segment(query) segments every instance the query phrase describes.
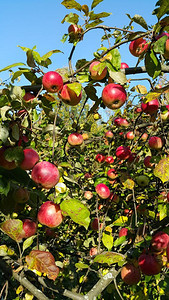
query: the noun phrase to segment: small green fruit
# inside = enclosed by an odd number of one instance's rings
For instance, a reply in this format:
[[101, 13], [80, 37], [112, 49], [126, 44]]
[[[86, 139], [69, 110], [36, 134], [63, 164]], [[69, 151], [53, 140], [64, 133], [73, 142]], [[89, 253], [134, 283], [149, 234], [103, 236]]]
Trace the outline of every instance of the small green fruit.
[[145, 187], [149, 184], [149, 180], [148, 176], [144, 175], [141, 175], [137, 177], [136, 180], [137, 184], [141, 187]]

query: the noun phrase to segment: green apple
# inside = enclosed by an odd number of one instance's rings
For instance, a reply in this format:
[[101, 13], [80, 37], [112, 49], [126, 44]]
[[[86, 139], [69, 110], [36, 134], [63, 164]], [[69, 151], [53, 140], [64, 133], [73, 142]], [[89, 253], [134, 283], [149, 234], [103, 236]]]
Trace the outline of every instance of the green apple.
[[146, 187], [149, 183], [149, 177], [145, 175], [139, 175], [136, 179], [137, 184], [141, 187]]

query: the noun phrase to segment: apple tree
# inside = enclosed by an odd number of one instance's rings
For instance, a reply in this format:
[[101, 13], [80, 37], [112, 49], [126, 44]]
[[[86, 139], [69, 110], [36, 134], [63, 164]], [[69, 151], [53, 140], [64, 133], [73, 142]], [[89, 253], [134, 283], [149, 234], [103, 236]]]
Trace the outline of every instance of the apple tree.
[[[169, 86], [167, 76], [169, 69], [169, 5], [167, 0], [161, 0], [156, 3], [153, 13], [157, 17], [157, 21], [152, 27], [139, 15], [129, 16], [129, 23], [122, 28], [103, 26], [103, 19], [109, 17], [109, 12], [96, 13], [95, 9], [103, 0], [91, 0], [91, 5], [82, 5], [74, 0], [65, 0], [61, 3], [68, 11], [61, 23], [67, 22], [67, 31], [61, 39], [65, 46], [70, 48], [67, 67], [52, 69], [52, 56], [61, 52], [57, 48], [41, 56], [35, 48], [19, 47], [26, 53], [26, 62], [13, 64], [3, 68], [0, 72], [10, 72], [10, 79], [1, 83], [0, 98], [0, 281], [1, 285], [0, 294], [1, 299], [90, 299], [168, 299], [169, 295], [169, 221], [169, 146], [168, 142], [169, 116]], [[80, 54], [74, 68], [72, 61], [73, 55], [90, 31], [102, 29], [101, 46], [94, 53], [91, 61], [86, 61], [85, 52]], [[120, 48], [122, 44], [136, 60], [136, 66], [130, 66], [121, 62]], [[21, 76], [27, 80], [27, 85], [19, 86], [17, 79]], [[135, 74], [136, 85], [131, 87], [130, 74]], [[143, 74], [141, 79], [136, 78], [138, 73]], [[135, 25], [141, 29], [135, 32]]]

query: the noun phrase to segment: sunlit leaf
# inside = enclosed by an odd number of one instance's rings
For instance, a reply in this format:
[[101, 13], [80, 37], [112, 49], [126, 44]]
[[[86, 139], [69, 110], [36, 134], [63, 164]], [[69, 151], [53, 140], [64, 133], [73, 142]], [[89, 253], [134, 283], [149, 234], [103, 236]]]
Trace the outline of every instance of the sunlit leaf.
[[120, 72], [114, 72], [110, 70], [109, 69], [109, 74], [112, 79], [117, 83], [122, 84], [120, 85], [124, 85], [127, 81], [126, 75], [122, 72], [118, 71]]
[[117, 263], [124, 260], [125, 259], [124, 255], [118, 254], [120, 253], [112, 252], [105, 252], [103, 253], [98, 255], [94, 258], [94, 262], [96, 262], [102, 264], [106, 263], [107, 264], [110, 266], [112, 264]]
[[154, 175], [159, 178], [160, 178], [163, 183], [167, 182], [168, 180], [169, 182], [169, 157], [166, 158], [163, 159], [162, 158], [156, 166], [154, 170]]
[[77, 263], [75, 265], [76, 268], [81, 269], [87, 269], [90, 267], [88, 265], [81, 262]]
[[161, 0], [157, 1], [157, 2], [155, 6], [160, 6], [156, 8], [155, 8], [153, 12], [151, 13], [154, 14], [155, 14], [159, 20], [163, 15], [168, 14], [169, 14], [169, 4], [168, 0]]
[[92, 9], [97, 6], [97, 5], [103, 1], [104, 0], [93, 0], [92, 4], [91, 5], [91, 9]]
[[130, 19], [131, 20], [136, 23], [143, 27], [144, 29], [148, 30], [148, 26], [146, 22], [143, 17], [137, 14], [134, 15], [134, 17], [131, 17], [128, 13], [127, 15]]
[[21, 220], [17, 219], [9, 219], [1, 223], [0, 227], [4, 233], [5, 233], [11, 238], [17, 242], [21, 242], [23, 237], [24, 237], [25, 233], [23, 230], [23, 222]]
[[113, 225], [116, 226], [122, 226], [123, 227], [128, 220], [128, 217], [126, 216], [120, 216], [118, 219], [113, 222]]
[[122, 236], [118, 238], [114, 241], [114, 247], [117, 247], [122, 244], [126, 241], [126, 236]]
[[90, 16], [90, 20], [95, 20], [110, 16], [112, 14], [110, 13], [104, 12], [96, 14], [92, 11], [89, 15]]
[[72, 83], [66, 85], [68, 86], [68, 87], [75, 92], [77, 96], [79, 96], [81, 92], [82, 88], [81, 84], [77, 82]]
[[78, 15], [74, 13], [69, 13], [71, 14], [67, 14], [64, 18], [61, 23], [64, 24], [62, 23], [67, 22], [73, 24], [77, 24], [79, 20], [79, 16]]
[[138, 84], [140, 85], [135, 86], [137, 92], [141, 94], [146, 94], [147, 92], [147, 88], [145, 86]]
[[110, 234], [106, 234], [108, 233], [103, 232], [102, 238], [102, 242], [105, 247], [109, 250], [111, 250], [113, 246], [113, 236]]
[[23, 65], [22, 66], [26, 64], [23, 63], [15, 63], [13, 64], [8, 66], [0, 70], [0, 72], [1, 72], [12, 69], [14, 67], [19, 66]]
[[32, 236], [26, 239], [23, 243], [23, 252], [29, 247], [32, 245], [33, 241], [36, 236], [34, 236], [36, 235]]
[[49, 252], [37, 250], [32, 250], [26, 257], [26, 262], [28, 266], [28, 268], [37, 270], [39, 272], [47, 274], [47, 277], [50, 279], [55, 280], [57, 277], [59, 273], [59, 268], [56, 266], [54, 256]]
[[4, 144], [6, 142], [9, 135], [9, 129], [7, 127], [0, 125], [0, 139]]
[[90, 212], [86, 206], [78, 200], [74, 199], [66, 199], [61, 203], [60, 207], [64, 215], [64, 211], [74, 222], [79, 224], [79, 225], [83, 226], [87, 229], [90, 223]]
[[75, 9], [79, 11], [81, 11], [81, 5], [77, 2], [74, 0], [65, 0], [60, 3], [63, 5], [68, 9]]

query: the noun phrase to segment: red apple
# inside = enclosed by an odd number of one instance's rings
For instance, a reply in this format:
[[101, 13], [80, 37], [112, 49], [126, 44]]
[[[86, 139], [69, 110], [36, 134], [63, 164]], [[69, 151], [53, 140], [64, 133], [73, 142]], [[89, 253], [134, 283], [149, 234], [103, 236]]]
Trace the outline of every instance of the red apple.
[[161, 251], [165, 250], [166, 249], [169, 242], [169, 235], [166, 233], [162, 231], [157, 232], [153, 237], [152, 236], [151, 245], [153, 250], [158, 252]]
[[169, 39], [167, 39], [165, 44], [165, 48], [164, 55], [165, 59], [167, 59], [168, 61], [169, 57]]
[[101, 154], [97, 154], [95, 158], [95, 160], [99, 162], [100, 163], [104, 162], [105, 160], [105, 156]]
[[45, 73], [42, 79], [42, 83], [45, 90], [46, 88], [47, 92], [54, 93], [59, 92], [63, 87], [63, 80], [60, 74], [54, 71], [50, 71], [46, 73]]
[[26, 102], [33, 102], [33, 101], [35, 97], [35, 95], [34, 94], [30, 92], [26, 92], [23, 98], [25, 101]]
[[59, 98], [61, 98], [64, 103], [69, 105], [72, 106], [76, 106], [80, 101], [82, 97], [82, 90], [78, 96], [77, 95], [74, 90], [70, 88], [67, 84], [64, 84], [62, 89], [60, 93], [59, 94]]
[[53, 187], [58, 183], [59, 179], [59, 172], [56, 166], [53, 164], [47, 161], [40, 161], [42, 162], [38, 162], [33, 168], [31, 174], [32, 180], [43, 187], [47, 189], [49, 189]]
[[107, 185], [106, 185], [102, 183], [98, 184], [97, 184], [95, 188], [96, 193], [98, 194], [100, 198], [105, 199], [107, 199], [110, 195], [110, 190]]
[[141, 279], [141, 275], [140, 270], [139, 268], [134, 266], [134, 265], [130, 263], [127, 263], [122, 267], [121, 272], [121, 277], [124, 282], [129, 285], [136, 285]]
[[17, 167], [15, 161], [9, 161], [5, 159], [5, 149], [6, 151], [5, 147], [1, 147], [3, 148], [0, 148], [0, 166], [4, 168], [4, 169], [11, 170], [16, 168]]
[[20, 169], [21, 168], [24, 170], [31, 170], [34, 166], [39, 160], [39, 156], [37, 152], [34, 149], [30, 148], [26, 148], [23, 150], [24, 156], [24, 158], [20, 165]]
[[103, 102], [108, 108], [113, 110], [116, 109], [120, 108], [125, 102], [127, 99], [127, 94], [124, 88], [124, 87], [119, 84], [109, 83], [109, 84], [105, 86], [102, 92], [102, 98]]
[[125, 119], [120, 117], [118, 117], [114, 119], [114, 124], [117, 126], [128, 127], [129, 126], [129, 122]]
[[167, 202], [169, 202], [169, 191], [167, 194]]
[[110, 130], [109, 130], [106, 132], [105, 133], [106, 138], [113, 138], [114, 135], [112, 131]]
[[76, 133], [71, 133], [68, 137], [68, 143], [72, 146], [78, 146], [82, 144], [83, 142], [83, 137], [80, 133], [74, 132]]
[[32, 221], [34, 220], [28, 219], [24, 219], [23, 222], [23, 230], [25, 233], [24, 239], [25, 238], [27, 238], [32, 236], [36, 234], [37, 230], [37, 226], [36, 222]]
[[135, 136], [133, 131], [130, 131], [126, 133], [126, 138], [129, 140], [133, 140]]
[[142, 108], [141, 107], [137, 107], [134, 111], [136, 113], [141, 113], [142, 112]]
[[26, 203], [29, 199], [30, 194], [28, 190], [26, 188], [20, 187], [14, 191], [13, 195], [13, 199], [18, 203]]
[[150, 276], [155, 275], [160, 273], [162, 268], [162, 264], [158, 260], [157, 256], [151, 253], [143, 253], [139, 256], [138, 260], [139, 266], [142, 273], [148, 276]]
[[107, 171], [107, 175], [110, 179], [114, 179], [118, 177], [118, 175], [117, 171], [113, 168], [112, 168]]
[[102, 224], [101, 222], [99, 227], [99, 222], [98, 218], [94, 218], [91, 222], [91, 227], [94, 231], [98, 231], [98, 230], [100, 226], [100, 230], [103, 226], [103, 222]]
[[128, 64], [124, 63], [123, 61], [121, 64], [120, 70], [121, 69], [129, 68]]
[[68, 28], [68, 33], [71, 34], [77, 34], [82, 32], [82, 28], [75, 24], [71, 24]]
[[144, 159], [144, 165], [148, 168], [152, 168], [154, 165], [154, 163], [151, 163], [152, 156], [146, 156]]
[[85, 191], [84, 196], [84, 198], [88, 200], [92, 199], [93, 195], [94, 194], [90, 191]]
[[132, 55], [136, 57], [139, 57], [142, 53], [147, 51], [149, 46], [147, 43], [147, 41], [141, 37], [142, 38], [139, 38], [135, 40], [130, 42], [129, 46], [129, 50]]
[[158, 99], [153, 99], [155, 100], [152, 100], [146, 103], [142, 103], [141, 106], [142, 111], [148, 114], [152, 115], [156, 113], [159, 107], [159, 103]]
[[108, 156], [105, 158], [105, 162], [108, 164], [112, 164], [114, 162], [114, 158], [112, 156]]
[[122, 228], [121, 228], [119, 232], [119, 237], [126, 236], [127, 236], [128, 232], [128, 228], [124, 228], [126, 227]]
[[[105, 78], [107, 74], [107, 67], [105, 67], [100, 73], [100, 68], [102, 65], [103, 64], [98, 61], [95, 61], [91, 63], [89, 67], [89, 69], [90, 75], [93, 80], [99, 81]], [[96, 66], [98, 67], [95, 67]]]
[[146, 141], [148, 137], [148, 134], [146, 132], [142, 134], [140, 139], [144, 141]]
[[127, 160], [128, 163], [131, 163], [135, 161], [136, 164], [139, 160], [139, 155], [138, 157], [137, 153], [130, 152], [132, 153], [130, 154], [128, 159]]
[[122, 160], [124, 160], [128, 158], [129, 158], [129, 157], [131, 153], [131, 151], [129, 147], [123, 146], [119, 146], [116, 150], [116, 157]]
[[156, 136], [152, 136], [154, 137], [150, 137], [148, 142], [149, 146], [151, 149], [160, 150], [163, 146], [163, 142], [161, 138]]
[[38, 213], [37, 217], [39, 222], [43, 225], [45, 225], [51, 228], [54, 228], [58, 226], [62, 223], [63, 219], [63, 216], [61, 211], [60, 206], [59, 204], [56, 204], [52, 201], [45, 201], [41, 206], [38, 212]]
[[98, 248], [92, 247], [89, 252], [89, 254], [91, 257], [97, 254], [97, 249]]

